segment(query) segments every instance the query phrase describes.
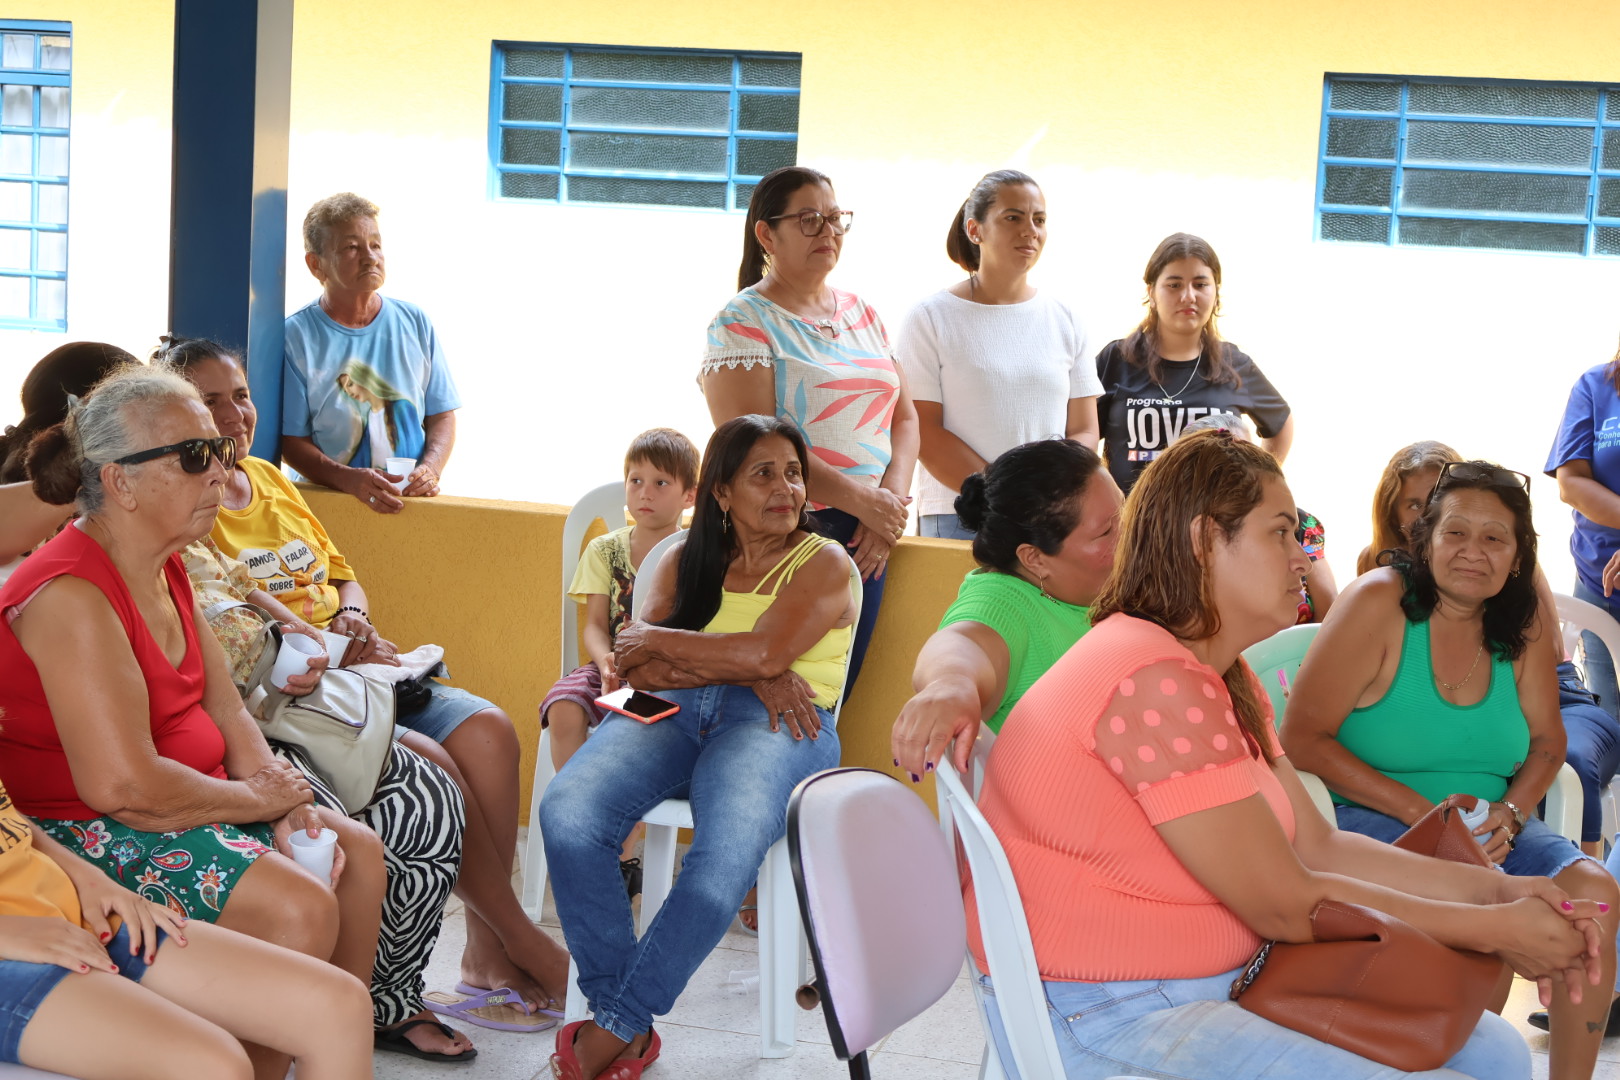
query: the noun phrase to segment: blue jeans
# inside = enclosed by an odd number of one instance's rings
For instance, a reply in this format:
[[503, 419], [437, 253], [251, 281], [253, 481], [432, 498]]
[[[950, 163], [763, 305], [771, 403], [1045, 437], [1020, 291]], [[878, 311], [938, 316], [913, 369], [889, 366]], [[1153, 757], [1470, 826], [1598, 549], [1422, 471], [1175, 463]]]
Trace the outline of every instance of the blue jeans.
[[[844, 698], [852, 693], [862, 666], [883, 599], [887, 570], [886, 566], [874, 579], [863, 581], [862, 612], [852, 640], [848, 674]], [[845, 545], [847, 549], [860, 523], [853, 515], [829, 507], [809, 514], [810, 518], [822, 534]]]
[[[24, 1030], [39, 1006], [65, 977], [78, 976], [59, 965], [0, 959], [0, 1062], [18, 1063], [18, 1046]], [[131, 953], [128, 926], [125, 922], [105, 947], [109, 958], [124, 978], [139, 983], [148, 969], [143, 952]], [[156, 954], [168, 938], [167, 931], [158, 930]]]
[[[1617, 680], [1614, 660], [1596, 635], [1583, 631], [1581, 635], [1582, 648], [1585, 655], [1585, 679], [1587, 687], [1598, 697], [1600, 707], [1612, 717], [1620, 715], [1620, 684]], [[1605, 599], [1602, 594], [1587, 587], [1578, 577], [1572, 590], [1575, 598], [1591, 603], [1620, 620], [1620, 594]]]
[[971, 541], [975, 539], [976, 533], [964, 527], [956, 514], [935, 514], [919, 516], [919, 535], [925, 537]]
[[[649, 725], [612, 713], [549, 784], [541, 805], [540, 818], [554, 898], [569, 949], [579, 968], [579, 984], [602, 1028], [627, 1041], [649, 1030], [653, 1016], [668, 1012], [692, 975], [722, 937], [753, 884], [770, 846], [784, 835], [788, 800], [793, 788], [810, 774], [839, 765], [840, 746], [830, 712], [822, 709], [820, 738], [795, 740], [786, 728], [772, 733], [766, 709], [748, 686], [710, 686], [692, 690], [659, 692], [682, 707], [680, 712]], [[647, 811], [669, 797], [689, 799], [694, 819], [693, 841], [665, 904], [638, 942], [618, 863], [622, 840]]]
[[[1478, 1080], [1525, 1080], [1530, 1074], [1530, 1053], [1523, 1037], [1502, 1017], [1486, 1012], [1465, 1046], [1441, 1071], [1404, 1073], [1265, 1020], [1227, 999], [1231, 983], [1242, 969], [1200, 978], [1093, 983], [1044, 981], [1048, 1015], [1069, 1080], [1097, 1080], [1124, 1074], [1173, 1080], [1294, 1080], [1314, 1077], [1323, 1080], [1390, 1080], [1401, 1077], [1448, 1078], [1469, 1077]], [[996, 1049], [1011, 1078], [1016, 1076], [989, 977], [979, 975]]]
[[1572, 663], [1565, 661], [1558, 665], [1560, 709], [1567, 737], [1566, 760], [1579, 777], [1583, 791], [1582, 842], [1594, 842], [1605, 839], [1602, 834], [1602, 808], [1599, 796], [1603, 787], [1611, 782], [1620, 766], [1620, 722], [1597, 703]]

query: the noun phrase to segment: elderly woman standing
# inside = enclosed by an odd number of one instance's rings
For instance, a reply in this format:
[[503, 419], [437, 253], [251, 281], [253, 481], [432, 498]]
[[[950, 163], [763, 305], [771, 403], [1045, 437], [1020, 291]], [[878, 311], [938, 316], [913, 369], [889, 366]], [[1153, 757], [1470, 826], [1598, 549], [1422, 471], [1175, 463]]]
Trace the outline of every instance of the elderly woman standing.
[[[807, 448], [796, 426], [777, 417], [743, 416], [719, 426], [704, 453], [692, 528], [645, 585], [647, 622], [630, 623], [615, 639], [615, 656], [620, 677], [640, 689], [665, 694], [681, 710], [651, 725], [610, 715], [547, 788], [540, 811], [559, 917], [579, 969], [579, 986], [594, 1007], [594, 1020], [569, 1024], [558, 1033], [553, 1069], [562, 1080], [639, 1076], [661, 1050], [651, 1019], [669, 1010], [703, 960], [719, 941], [773, 843], [784, 834], [788, 796], [800, 780], [840, 760], [833, 713], [849, 653], [853, 617], [849, 560], [834, 542], [812, 533], [804, 513]], [[667, 797], [691, 800], [695, 838], [667, 900], [648, 932], [637, 941], [617, 862], [622, 839], [643, 814]]]
[[[439, 478], [453, 447], [459, 397], [432, 322], [418, 306], [380, 295], [386, 272], [376, 205], [349, 192], [318, 201], [302, 223], [306, 266], [322, 286], [322, 295], [286, 319], [281, 452], [289, 464], [314, 482], [349, 493], [378, 512], [397, 513], [404, 505], [398, 496], [431, 496], [439, 493]], [[384, 472], [389, 457], [414, 458], [418, 463], [408, 478]], [[396, 492], [391, 481], [407, 480], [403, 492]]]
[[[377, 838], [355, 821], [313, 807], [310, 785], [296, 770], [275, 760], [235, 691], [218, 645], [203, 621], [176, 551], [209, 530], [235, 445], [219, 436], [190, 384], [172, 374], [135, 367], [114, 375], [33, 444], [28, 463], [35, 490], [49, 504], [77, 501], [81, 517], [26, 560], [0, 591], [0, 669], [8, 674], [0, 686], [0, 774], [14, 804], [69, 850], [176, 911], [332, 961], [363, 980], [370, 977], [384, 874]], [[320, 881], [285, 857], [292, 830], [336, 829], [341, 841], [332, 883]], [[256, 1063], [262, 1077], [283, 1075], [286, 1058], [261, 1050]]]
[[830, 179], [813, 169], [792, 165], [767, 174], [754, 189], [746, 220], [737, 294], [711, 322], [700, 381], [716, 426], [743, 414], [776, 415], [795, 425], [809, 446], [806, 481], [813, 519], [823, 532], [848, 546], [867, 584], [852, 654], [850, 685], [857, 678], [881, 602], [886, 560], [905, 527], [910, 483], [918, 451], [917, 416], [877, 311], [853, 294], [833, 288], [826, 281], [836, 266], [854, 212], [840, 209]]

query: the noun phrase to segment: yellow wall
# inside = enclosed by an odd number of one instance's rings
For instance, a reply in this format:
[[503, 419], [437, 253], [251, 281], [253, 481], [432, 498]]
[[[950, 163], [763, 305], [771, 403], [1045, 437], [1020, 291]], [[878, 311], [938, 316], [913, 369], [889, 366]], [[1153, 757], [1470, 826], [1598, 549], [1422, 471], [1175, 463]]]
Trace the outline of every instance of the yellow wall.
[[[523, 745], [521, 809], [526, 819], [538, 734], [537, 706], [560, 671], [561, 540], [566, 507], [445, 497], [410, 501], [401, 517], [378, 516], [347, 495], [306, 486], [305, 496], [366, 587], [375, 624], [404, 649], [429, 641], [444, 646], [454, 682], [495, 702], [511, 715]], [[973, 565], [965, 544], [913, 538], [900, 544], [889, 564], [893, 575], [860, 680], [838, 724], [844, 762], [896, 773], [889, 748], [889, 728], [910, 693], [910, 674], [916, 653], [953, 597], [962, 577]], [[931, 800], [931, 784], [918, 789]]]

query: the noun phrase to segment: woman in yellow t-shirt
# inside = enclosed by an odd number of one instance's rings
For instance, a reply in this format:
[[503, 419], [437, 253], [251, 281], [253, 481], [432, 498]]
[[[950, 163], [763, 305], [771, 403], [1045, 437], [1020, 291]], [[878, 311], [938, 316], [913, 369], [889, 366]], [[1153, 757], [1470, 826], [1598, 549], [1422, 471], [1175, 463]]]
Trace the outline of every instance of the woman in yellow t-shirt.
[[0, 958], [0, 1060], [90, 1079], [198, 1076], [247, 1079], [253, 1070], [239, 1039], [293, 1055], [304, 1080], [358, 1078], [371, 1075], [371, 1005], [360, 981], [332, 965], [177, 913], [136, 896], [32, 826], [0, 788]]

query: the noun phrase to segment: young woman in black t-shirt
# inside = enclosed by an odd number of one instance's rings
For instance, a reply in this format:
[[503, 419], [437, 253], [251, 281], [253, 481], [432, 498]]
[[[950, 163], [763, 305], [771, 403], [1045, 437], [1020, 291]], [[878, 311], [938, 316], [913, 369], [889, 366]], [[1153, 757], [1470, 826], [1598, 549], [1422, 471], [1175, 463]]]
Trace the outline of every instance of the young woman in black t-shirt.
[[1205, 239], [1179, 232], [1160, 241], [1145, 269], [1148, 315], [1133, 333], [1104, 347], [1096, 360], [1103, 391], [1097, 405], [1107, 467], [1123, 491], [1128, 491], [1143, 467], [1170, 445], [1188, 422], [1217, 411], [1244, 413], [1254, 422], [1262, 446], [1281, 462], [1286, 456], [1294, 434], [1289, 406], [1247, 354], [1220, 339], [1216, 324], [1221, 278], [1220, 260]]

